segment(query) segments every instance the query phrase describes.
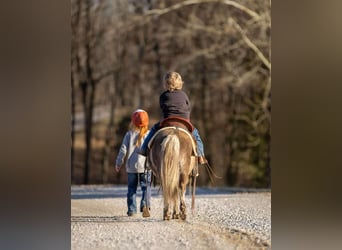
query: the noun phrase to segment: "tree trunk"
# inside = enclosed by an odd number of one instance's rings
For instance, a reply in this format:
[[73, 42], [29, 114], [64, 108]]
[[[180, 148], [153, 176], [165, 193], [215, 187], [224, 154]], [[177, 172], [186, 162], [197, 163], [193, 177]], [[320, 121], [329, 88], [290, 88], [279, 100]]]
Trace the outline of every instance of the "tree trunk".
[[91, 62], [92, 51], [91, 50], [91, 40], [90, 35], [91, 31], [90, 18], [90, 1], [86, 1], [86, 17], [85, 28], [86, 36], [85, 53], [86, 61], [85, 59], [86, 75], [86, 80], [83, 84], [82, 88], [83, 94], [83, 102], [85, 118], [84, 120], [85, 124], [85, 142], [86, 146], [85, 153], [85, 163], [84, 180], [84, 184], [88, 184], [89, 182], [90, 163], [92, 147], [91, 143], [92, 135], [92, 125], [95, 93], [96, 87], [95, 81], [93, 77]]
[[83, 81], [82, 86], [83, 105], [85, 117], [84, 121], [85, 131], [85, 145], [84, 166], [84, 184], [88, 184], [89, 182], [89, 173], [91, 154], [92, 144], [91, 146], [92, 132], [92, 124], [93, 112], [94, 104], [95, 88], [95, 84], [96, 83], [92, 82], [89, 84]]
[[159, 20], [157, 19], [154, 24], [153, 30], [154, 38], [154, 43], [153, 50], [156, 56], [156, 62], [155, 60], [156, 70], [156, 80], [157, 84], [159, 84], [162, 78], [161, 65], [160, 55], [159, 50], [159, 43], [157, 35], [158, 33], [158, 28]]
[[[206, 157], [208, 158], [208, 154], [211, 150], [210, 146], [210, 143], [204, 144], [204, 139], [203, 135], [209, 135], [210, 133], [210, 122], [211, 124], [210, 114], [209, 107], [210, 109], [210, 104], [209, 100], [210, 96], [209, 90], [209, 86], [206, 75], [207, 73], [207, 69], [204, 58], [202, 58], [201, 67], [201, 86], [200, 90], [201, 96], [200, 100], [201, 106], [201, 114], [202, 114], [200, 122], [202, 125], [203, 130], [199, 132], [204, 145], [203, 144]], [[204, 184], [206, 185], [210, 184], [210, 182], [209, 175], [205, 175], [205, 179]]]
[[71, 73], [71, 123], [72, 121], [71, 128], [71, 180], [72, 184], [74, 180], [74, 153], [75, 131], [75, 85], [74, 80], [73, 73]]
[[111, 144], [110, 146], [111, 139], [114, 134], [114, 115], [116, 108], [116, 102], [115, 95], [116, 91], [115, 90], [115, 86], [117, 82], [117, 73], [114, 73], [113, 78], [113, 85], [112, 83], [110, 87], [109, 85], [110, 97], [110, 115], [109, 122], [107, 127], [105, 141], [105, 145], [103, 150], [102, 165], [102, 182], [107, 184], [108, 180], [108, 175], [110, 167], [111, 161], [110, 163], [110, 158]]

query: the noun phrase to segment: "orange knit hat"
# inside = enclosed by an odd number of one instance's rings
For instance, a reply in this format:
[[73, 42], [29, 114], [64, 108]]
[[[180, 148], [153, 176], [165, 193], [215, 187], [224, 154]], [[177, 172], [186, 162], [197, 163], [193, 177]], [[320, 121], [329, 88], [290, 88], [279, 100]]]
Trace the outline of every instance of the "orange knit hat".
[[133, 112], [132, 117], [132, 122], [135, 126], [140, 127], [147, 126], [149, 122], [149, 120], [148, 113], [145, 111], [141, 109], [137, 109], [137, 110]]

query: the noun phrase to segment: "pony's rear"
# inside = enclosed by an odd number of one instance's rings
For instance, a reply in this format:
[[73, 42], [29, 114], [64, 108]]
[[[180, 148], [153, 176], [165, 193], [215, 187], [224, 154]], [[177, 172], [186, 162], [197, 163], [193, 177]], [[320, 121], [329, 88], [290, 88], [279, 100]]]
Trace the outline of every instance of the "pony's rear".
[[161, 131], [156, 136], [151, 148], [148, 159], [151, 167], [154, 173], [159, 179], [163, 190], [164, 206], [163, 220], [183, 218], [181, 219], [186, 220], [186, 211], [185, 198], [186, 186], [189, 180], [189, 176], [194, 166], [194, 161], [191, 160], [192, 154], [192, 139], [183, 131], [176, 128], [168, 128], [168, 129]]

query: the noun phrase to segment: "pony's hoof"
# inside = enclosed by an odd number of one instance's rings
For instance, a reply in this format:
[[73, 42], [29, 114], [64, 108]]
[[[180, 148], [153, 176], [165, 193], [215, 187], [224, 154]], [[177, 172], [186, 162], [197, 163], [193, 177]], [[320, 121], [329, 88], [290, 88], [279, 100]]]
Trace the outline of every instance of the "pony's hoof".
[[173, 219], [179, 219], [180, 217], [180, 215], [178, 214], [174, 214], [173, 217]]
[[186, 220], [186, 216], [187, 218], [186, 214], [182, 214], [181, 217], [182, 220]]

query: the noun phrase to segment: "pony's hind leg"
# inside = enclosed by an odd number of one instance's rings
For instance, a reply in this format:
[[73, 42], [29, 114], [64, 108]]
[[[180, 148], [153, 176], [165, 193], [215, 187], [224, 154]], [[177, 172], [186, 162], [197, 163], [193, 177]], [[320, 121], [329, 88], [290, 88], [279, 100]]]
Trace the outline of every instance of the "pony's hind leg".
[[185, 201], [182, 200], [180, 206], [180, 211], [181, 209], [180, 216], [182, 220], [186, 220], [186, 215], [187, 217], [186, 212], [186, 206]]
[[170, 220], [171, 218], [171, 207], [169, 203], [164, 199], [164, 207], [163, 216], [163, 220]]
[[180, 217], [179, 206], [180, 205], [175, 203], [173, 212], [172, 219], [179, 219]]
[[173, 219], [179, 219], [180, 217], [180, 200], [181, 190], [182, 189], [178, 188], [177, 193], [175, 197], [174, 204]]
[[185, 198], [186, 186], [185, 182], [183, 182], [181, 183], [180, 198], [180, 215], [182, 220], [185, 220], [186, 218], [186, 207]]

